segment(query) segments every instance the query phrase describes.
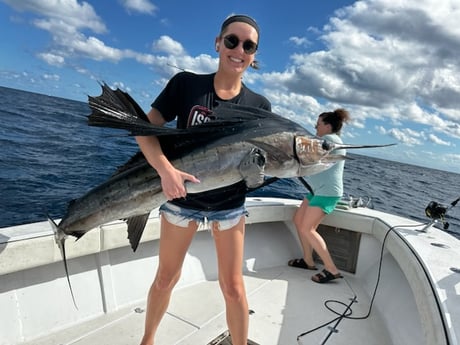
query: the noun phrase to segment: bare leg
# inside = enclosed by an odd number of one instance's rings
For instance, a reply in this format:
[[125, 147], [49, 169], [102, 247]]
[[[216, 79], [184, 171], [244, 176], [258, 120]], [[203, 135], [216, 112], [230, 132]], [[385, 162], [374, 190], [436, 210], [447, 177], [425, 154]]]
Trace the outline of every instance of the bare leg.
[[[317, 228], [321, 221], [325, 217], [325, 213], [318, 207], [307, 206], [299, 216], [298, 220], [295, 222], [302, 245], [307, 244], [306, 248], [312, 247], [319, 256], [323, 262], [325, 269], [335, 275], [339, 272], [333, 261], [326, 244], [324, 240], [317, 231]], [[311, 254], [305, 254], [305, 248], [304, 250], [304, 256], [308, 256], [304, 260], [310, 259]]]
[[302, 227], [302, 220], [304, 217], [309, 204], [309, 201], [306, 199], [304, 199], [299, 207], [296, 211], [294, 215], [294, 224], [295, 224], [299, 239], [301, 243], [303, 251], [303, 257], [305, 262], [312, 267], [316, 265], [313, 259], [313, 248], [305, 237], [306, 236], [301, 236], [300, 230]]
[[247, 345], [249, 316], [248, 311], [248, 306], [244, 284], [242, 273], [242, 267], [244, 251], [244, 243], [245, 221], [244, 217], [241, 217], [240, 221], [237, 225], [230, 229], [221, 231], [216, 228], [215, 223], [213, 227], [213, 236], [215, 241], [218, 259], [219, 281], [220, 285], [225, 301], [227, 322], [233, 345]]
[[173, 289], [180, 277], [182, 265], [188, 248], [198, 227], [195, 222], [190, 222], [188, 228], [179, 227], [171, 224], [162, 216], [161, 223], [161, 232], [159, 254], [159, 263], [156, 275], [148, 293], [144, 335], [142, 340], [141, 345], [153, 345], [155, 335], [161, 320], [167, 309], [171, 295]]

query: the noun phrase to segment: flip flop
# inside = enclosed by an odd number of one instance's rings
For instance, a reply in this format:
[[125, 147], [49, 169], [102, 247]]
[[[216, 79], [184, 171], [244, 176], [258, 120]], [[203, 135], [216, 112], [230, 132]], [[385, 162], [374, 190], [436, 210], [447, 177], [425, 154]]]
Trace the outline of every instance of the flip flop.
[[288, 262], [288, 266], [293, 267], [305, 269], [312, 270], [317, 270], [316, 266], [311, 266], [307, 264], [303, 258], [299, 258], [301, 259], [293, 259]]
[[311, 278], [314, 282], [319, 283], [326, 283], [336, 279], [343, 278], [343, 276], [339, 273], [335, 274], [335, 275], [325, 269], [323, 269], [323, 273], [319, 273], [315, 275]]

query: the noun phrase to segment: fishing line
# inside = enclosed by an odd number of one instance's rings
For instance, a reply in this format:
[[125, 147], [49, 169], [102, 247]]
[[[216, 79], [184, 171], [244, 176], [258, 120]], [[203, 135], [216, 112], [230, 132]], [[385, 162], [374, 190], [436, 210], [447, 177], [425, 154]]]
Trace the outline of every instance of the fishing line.
[[[299, 345], [301, 338], [308, 334], [312, 333], [337, 321], [326, 338], [321, 344], [325, 344], [332, 333], [336, 332], [335, 328], [342, 319], [358, 320], [362, 320], [366, 319], [370, 316], [380, 281], [385, 244], [389, 234], [397, 228], [414, 228], [427, 224], [425, 223], [419, 223], [421, 224], [401, 225], [396, 225], [389, 228], [385, 234], [381, 247], [379, 261], [377, 277], [376, 283], [372, 295], [368, 311], [366, 315], [353, 317], [351, 307], [357, 300], [357, 295], [345, 277], [344, 280], [353, 295], [351, 301], [348, 305], [343, 302], [336, 300], [326, 300], [323, 305], [330, 311], [339, 316], [310, 330], [302, 333], [297, 336], [297, 341]], [[347, 307], [343, 312], [338, 312], [328, 305], [334, 303]]]
[[302, 184], [311, 194], [312, 195], [314, 195], [315, 194], [312, 188], [308, 182], [301, 176], [299, 176], [298, 179]]
[[[446, 214], [451, 208], [455, 207], [460, 200], [460, 197], [450, 203], [449, 207], [437, 203], [433, 201], [429, 203], [425, 210], [426, 215], [432, 219], [432, 221], [428, 223], [397, 225], [390, 227], [385, 234], [381, 247], [378, 270], [377, 279], [367, 314], [363, 316], [352, 317], [352, 312], [351, 305], [356, 301], [357, 295], [348, 281], [344, 277], [344, 280], [353, 294], [353, 297], [349, 305], [337, 300], [327, 300], [324, 302], [325, 308], [339, 316], [313, 329], [303, 333], [297, 336], [297, 341], [300, 345], [300, 339], [304, 336], [327, 326], [332, 323], [337, 321], [326, 338], [321, 344], [324, 344], [329, 338], [332, 333], [336, 331], [335, 328], [342, 319], [358, 320], [362, 320], [366, 319], [370, 316], [380, 281], [383, 259], [384, 248], [387, 239], [390, 232], [394, 232], [397, 236], [401, 238], [400, 234], [393, 231], [397, 228], [416, 228], [424, 225], [424, 229], [435, 223], [435, 221], [439, 219], [444, 222], [444, 218]], [[329, 306], [332, 302], [347, 307], [342, 313], [336, 311]], [[417, 259], [421, 263], [417, 255], [414, 254]], [[412, 248], [408, 246], [409, 249], [414, 252]]]

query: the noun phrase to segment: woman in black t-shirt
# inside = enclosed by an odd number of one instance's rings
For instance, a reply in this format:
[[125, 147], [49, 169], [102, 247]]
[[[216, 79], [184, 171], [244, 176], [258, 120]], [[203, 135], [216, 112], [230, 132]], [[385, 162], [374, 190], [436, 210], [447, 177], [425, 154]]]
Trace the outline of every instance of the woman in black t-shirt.
[[[197, 177], [176, 169], [165, 156], [156, 137], [136, 137], [137, 141], [148, 162], [156, 169], [161, 178], [163, 192], [168, 200], [160, 209], [161, 217], [161, 231], [158, 269], [148, 295], [144, 336], [141, 345], [152, 345], [157, 328], [168, 306], [172, 290], [179, 279], [182, 266], [188, 248], [200, 224], [209, 222], [215, 243], [218, 261], [219, 281], [224, 296], [226, 307], [227, 323], [234, 345], [246, 345], [248, 330], [248, 307], [242, 273], [245, 221], [246, 211], [244, 205], [246, 186], [243, 182], [221, 189], [194, 194], [187, 193], [184, 183], [200, 183]], [[184, 72], [175, 75], [153, 103], [148, 116], [150, 122], [156, 125], [162, 125], [177, 118], [177, 128], [184, 128], [212, 120], [211, 112], [218, 101], [231, 102], [271, 110], [271, 105], [267, 99], [246, 87], [242, 81], [243, 74], [249, 66], [257, 68], [255, 57], [259, 40], [259, 27], [253, 19], [244, 15], [232, 15], [223, 22], [220, 33], [215, 40], [215, 48], [219, 55], [219, 65], [216, 74], [200, 75]]]

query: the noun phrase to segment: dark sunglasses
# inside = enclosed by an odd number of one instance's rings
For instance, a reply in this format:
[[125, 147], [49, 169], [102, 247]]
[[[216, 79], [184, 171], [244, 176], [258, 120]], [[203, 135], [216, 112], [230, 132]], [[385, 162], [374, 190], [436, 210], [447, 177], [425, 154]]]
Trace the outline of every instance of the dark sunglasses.
[[[234, 49], [239, 45], [240, 41], [240, 39], [234, 34], [230, 34], [224, 37], [224, 44], [226, 48], [230, 49]], [[246, 54], [250, 55], [254, 54], [257, 50], [258, 46], [257, 43], [254, 42], [250, 40], [246, 40], [244, 41], [243, 42], [243, 49]]]

